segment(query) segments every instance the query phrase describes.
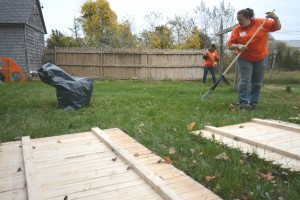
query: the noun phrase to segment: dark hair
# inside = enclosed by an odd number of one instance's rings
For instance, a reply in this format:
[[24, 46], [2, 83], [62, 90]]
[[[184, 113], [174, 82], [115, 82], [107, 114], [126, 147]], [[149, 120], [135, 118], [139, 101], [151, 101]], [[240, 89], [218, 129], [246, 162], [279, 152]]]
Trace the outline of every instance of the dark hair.
[[254, 18], [254, 13], [253, 9], [247, 8], [245, 9], [243, 9], [237, 12], [237, 15], [241, 15], [240, 14], [244, 16], [245, 18], [250, 19]]
[[215, 44], [211, 44], [211, 47], [215, 49], [217, 49], [216, 45]]

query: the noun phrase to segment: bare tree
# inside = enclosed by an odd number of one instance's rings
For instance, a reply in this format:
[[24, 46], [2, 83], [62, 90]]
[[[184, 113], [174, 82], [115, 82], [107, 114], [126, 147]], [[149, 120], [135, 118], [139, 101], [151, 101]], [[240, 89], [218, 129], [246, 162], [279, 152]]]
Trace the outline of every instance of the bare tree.
[[201, 28], [201, 32], [205, 32], [203, 33], [208, 34], [209, 30], [209, 26], [211, 18], [211, 13], [209, 8], [207, 7], [206, 6], [203, 0], [202, 0], [200, 4], [195, 10], [196, 18], [196, 22], [197, 22], [199, 27]]
[[68, 29], [72, 32], [72, 34], [75, 38], [76, 41], [79, 46], [83, 44], [81, 44], [82, 42], [82, 40], [80, 36], [81, 26], [79, 20], [74, 17], [73, 23], [73, 27]]
[[155, 28], [159, 26], [160, 24], [161, 26], [160, 22], [164, 19], [163, 18], [162, 14], [157, 12], [153, 12], [151, 11], [150, 13], [144, 16], [145, 21], [147, 22], [148, 26], [147, 30], [154, 31], [155, 31]]
[[187, 13], [186, 16], [182, 16], [176, 15], [175, 16], [173, 19], [169, 19], [167, 23], [167, 25], [171, 28], [173, 32], [173, 36], [175, 40], [176, 44], [176, 45], [180, 45], [186, 42], [187, 39], [191, 34], [196, 26], [196, 24], [193, 17], [190, 17]]
[[[227, 8], [225, 5], [224, 0], [220, 2], [220, 3], [219, 7], [215, 6], [214, 6], [212, 10], [211, 10], [207, 7], [206, 6], [203, 0], [202, 0], [200, 6], [197, 7], [195, 11], [196, 15], [196, 21], [200, 23], [199, 24], [200, 29], [208, 35], [211, 36], [212, 41], [214, 42], [218, 42], [218, 38], [215, 37], [215, 34], [220, 31], [220, 27], [226, 28], [230, 27], [234, 25], [236, 20], [235, 17], [236, 17], [234, 8], [228, 3]], [[228, 35], [227, 34], [224, 41], [227, 41], [228, 37]]]

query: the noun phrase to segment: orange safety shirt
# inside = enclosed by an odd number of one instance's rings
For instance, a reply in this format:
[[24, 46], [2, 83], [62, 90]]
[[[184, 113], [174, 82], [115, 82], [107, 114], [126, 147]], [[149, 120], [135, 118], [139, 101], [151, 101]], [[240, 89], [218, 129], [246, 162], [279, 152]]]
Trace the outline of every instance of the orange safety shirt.
[[208, 56], [208, 59], [204, 60], [204, 66], [207, 67], [213, 67], [214, 61], [215, 63], [217, 59], [219, 59], [218, 53], [215, 51], [212, 52], [208, 50], [208, 51], [205, 52], [204, 55]]
[[[268, 32], [272, 32], [276, 31], [274, 24], [275, 24], [274, 20], [267, 20], [267, 21], [264, 25], [261, 30], [259, 30], [257, 34], [249, 44], [246, 51], [240, 55], [240, 58], [242, 58], [249, 61], [254, 62], [258, 61], [264, 58], [268, 53], [267, 43], [268, 41]], [[239, 24], [233, 30], [230, 38], [228, 42], [228, 44], [229, 48], [232, 44], [243, 44], [245, 45], [264, 21], [266, 19], [262, 18], [254, 18], [256, 19], [252, 19], [250, 26], [246, 28], [242, 28]]]

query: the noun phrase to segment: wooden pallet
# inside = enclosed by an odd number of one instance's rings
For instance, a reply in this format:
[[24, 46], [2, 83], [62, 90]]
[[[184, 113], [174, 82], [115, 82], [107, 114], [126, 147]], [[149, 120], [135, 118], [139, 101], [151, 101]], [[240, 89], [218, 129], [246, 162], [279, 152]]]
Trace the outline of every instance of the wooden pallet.
[[83, 199], [87, 200], [104, 199], [141, 199], [145, 200], [164, 199], [199, 199], [215, 200], [220, 199], [219, 197], [170, 164], [158, 161], [162, 159], [130, 137], [119, 129], [110, 129], [102, 131], [98, 128], [94, 128], [89, 132], [36, 139], [32, 139], [23, 136], [21, 141], [4, 143], [0, 147], [0, 199], [28, 199], [32, 200], [51, 199]]
[[237, 148], [246, 153], [257, 153], [259, 157], [271, 161], [275, 164], [278, 164], [285, 168], [288, 168], [294, 171], [300, 171], [300, 125], [290, 123], [281, 121], [272, 120], [252, 119], [251, 122], [221, 127], [206, 126], [202, 131], [194, 131], [193, 134], [203, 136], [210, 139], [214, 138], [214, 139], [231, 147]]

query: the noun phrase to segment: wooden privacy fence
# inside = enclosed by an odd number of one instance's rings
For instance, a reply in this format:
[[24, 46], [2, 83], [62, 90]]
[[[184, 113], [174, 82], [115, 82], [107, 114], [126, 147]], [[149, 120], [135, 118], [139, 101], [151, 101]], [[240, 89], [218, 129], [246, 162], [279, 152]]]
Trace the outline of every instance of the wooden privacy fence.
[[202, 78], [203, 73], [202, 64], [203, 66], [202, 51], [177, 51], [171, 50], [167, 51], [159, 50], [124, 50], [120, 49], [90, 48], [56, 48], [45, 51], [45, 62], [50, 62], [60, 67], [73, 76], [97, 78], [129, 79], [135, 79], [144, 80], [148, 79], [155, 80], [193, 80]]

